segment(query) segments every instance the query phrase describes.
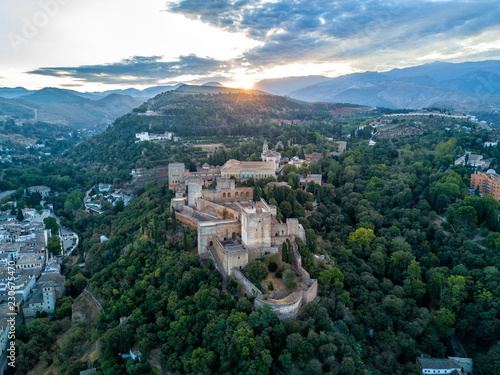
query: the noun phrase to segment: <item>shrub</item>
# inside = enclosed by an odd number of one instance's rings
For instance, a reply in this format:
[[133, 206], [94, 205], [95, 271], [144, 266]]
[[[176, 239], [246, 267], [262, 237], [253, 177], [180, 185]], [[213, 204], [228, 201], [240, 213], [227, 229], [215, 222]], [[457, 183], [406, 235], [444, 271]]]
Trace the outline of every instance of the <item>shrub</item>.
[[294, 282], [288, 282], [287, 284], [286, 282], [286, 287], [289, 289], [295, 289], [297, 288], [297, 284]]
[[282, 278], [283, 274], [283, 273], [285, 270], [286, 269], [282, 267], [282, 268], [277, 269], [275, 273], [275, 276], [278, 278]]
[[270, 272], [274, 272], [276, 271], [278, 267], [276, 262], [270, 262], [268, 266], [268, 268]]
[[293, 282], [295, 280], [296, 276], [295, 272], [292, 270], [288, 269], [283, 272], [283, 278], [284, 282], [288, 284], [289, 283]]
[[268, 286], [268, 290], [271, 291], [275, 290], [274, 289], [274, 286], [272, 282], [269, 282]]

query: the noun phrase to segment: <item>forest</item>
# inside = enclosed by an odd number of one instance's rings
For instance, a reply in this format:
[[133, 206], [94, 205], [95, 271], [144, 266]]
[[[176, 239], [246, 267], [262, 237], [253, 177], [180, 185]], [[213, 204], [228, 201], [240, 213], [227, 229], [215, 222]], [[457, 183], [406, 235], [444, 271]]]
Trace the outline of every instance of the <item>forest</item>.
[[[157, 366], [170, 373], [209, 374], [420, 374], [414, 359], [422, 354], [443, 357], [451, 354], [446, 343], [449, 336], [455, 333], [474, 362], [474, 374], [496, 374], [500, 364], [500, 262], [499, 203], [490, 197], [469, 192], [471, 166], [454, 166], [452, 162], [466, 150], [482, 151], [496, 166], [500, 157], [500, 148], [483, 149], [483, 142], [493, 138], [487, 131], [447, 131], [455, 120], [430, 119], [424, 135], [385, 141], [370, 147], [365, 132], [351, 132], [353, 123], [332, 120], [318, 121], [312, 117], [296, 124], [277, 124], [265, 136], [271, 146], [291, 138], [305, 149], [308, 145], [325, 156], [305, 169], [323, 176], [323, 184], [309, 183], [305, 192], [297, 186], [298, 169], [288, 168], [277, 180], [288, 182], [290, 187], [270, 187], [267, 180], [246, 180], [245, 185], [254, 187], [254, 194], [277, 206], [279, 218], [297, 217], [306, 230], [306, 242], [299, 245], [304, 267], [319, 283], [319, 300], [304, 307], [296, 319], [279, 320], [269, 309], [253, 309], [253, 297], [245, 296], [233, 278], [224, 283], [210, 260], [201, 261], [196, 252], [196, 232], [180, 225], [170, 213], [169, 202], [173, 195], [165, 181], [136, 189], [136, 197], [128, 207], [111, 207], [103, 216], [88, 215], [66, 203], [71, 192], [91, 185], [91, 181], [117, 181], [150, 152], [156, 160], [196, 160], [220, 165], [228, 158], [253, 159], [264, 139], [261, 133], [251, 133], [253, 139], [207, 158], [190, 146], [171, 148], [157, 144], [135, 145], [132, 134], [145, 128], [144, 116], [126, 115], [102, 134], [83, 143], [64, 160], [36, 166], [30, 171], [15, 169], [5, 172], [8, 183], [24, 185], [34, 181], [57, 187], [62, 194], [51, 199], [65, 223], [80, 235], [80, 253], [86, 255], [85, 267], [67, 268], [67, 296], [58, 302], [55, 314], [22, 326], [18, 335], [19, 365], [15, 373], [22, 374], [34, 367], [71, 375], [95, 366], [101, 374], [138, 374], [157, 373]], [[71, 304], [88, 287], [106, 308], [94, 325], [71, 324]], [[330, 156], [326, 137], [338, 137], [339, 131], [348, 137], [348, 150], [341, 155]], [[120, 355], [135, 347], [142, 353], [143, 361], [123, 360]], [[89, 363], [88, 354], [99, 341], [99, 358]], [[286, 145], [282, 152], [296, 156], [303, 150]], [[105, 243], [98, 241], [102, 233], [111, 239]], [[315, 255], [325, 255], [326, 263], [317, 259]], [[70, 168], [73, 162], [82, 168]]]

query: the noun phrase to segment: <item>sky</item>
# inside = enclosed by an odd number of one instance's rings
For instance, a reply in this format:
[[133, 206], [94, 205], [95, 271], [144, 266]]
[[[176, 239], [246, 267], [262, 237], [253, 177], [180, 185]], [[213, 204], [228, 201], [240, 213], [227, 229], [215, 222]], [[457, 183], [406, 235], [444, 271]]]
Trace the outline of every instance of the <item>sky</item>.
[[176, 0], [0, 0], [0, 87], [25, 87], [29, 89], [48, 87], [68, 88], [80, 91], [98, 91], [129, 87], [141, 89], [158, 85], [170, 85], [182, 82], [196, 84], [215, 81], [233, 87], [249, 88], [255, 82], [263, 79], [296, 76], [319, 75], [331, 77], [370, 70], [382, 71], [438, 61], [455, 62], [500, 59], [500, 2], [496, 0], [369, 0], [365, 1], [335, 0], [290, 1], [286, 0]]

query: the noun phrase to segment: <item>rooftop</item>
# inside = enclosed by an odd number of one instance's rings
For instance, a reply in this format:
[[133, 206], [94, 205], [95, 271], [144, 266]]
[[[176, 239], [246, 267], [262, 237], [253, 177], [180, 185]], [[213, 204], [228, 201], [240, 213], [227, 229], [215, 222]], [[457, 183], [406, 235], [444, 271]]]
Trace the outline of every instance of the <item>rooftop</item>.
[[239, 170], [246, 169], [251, 170], [256, 168], [274, 170], [274, 162], [250, 161], [240, 161], [233, 159], [229, 159], [224, 165], [221, 169], [225, 171], [230, 170]]
[[417, 358], [417, 363], [421, 368], [436, 369], [453, 369], [460, 368], [460, 366], [454, 361], [450, 359], [442, 358], [431, 358], [419, 357], [421, 358]]

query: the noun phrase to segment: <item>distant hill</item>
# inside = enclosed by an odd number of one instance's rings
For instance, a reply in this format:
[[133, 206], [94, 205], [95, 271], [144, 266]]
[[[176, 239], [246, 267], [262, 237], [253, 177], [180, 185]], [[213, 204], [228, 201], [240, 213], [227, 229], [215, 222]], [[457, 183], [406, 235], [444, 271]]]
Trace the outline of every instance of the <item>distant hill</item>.
[[205, 83], [201, 86], [212, 86], [221, 87], [225, 87], [225, 86], [218, 82], [209, 82]]
[[84, 128], [110, 124], [115, 119], [129, 112], [143, 103], [145, 99], [141, 98], [135, 98], [125, 95], [114, 94], [108, 95], [102, 98], [97, 96], [93, 98], [91, 95], [74, 91], [54, 88], [46, 88], [12, 99], [0, 98], [0, 115], [8, 115], [27, 120], [35, 120], [44, 122], [69, 126], [73, 128]]
[[100, 97], [102, 98], [112, 94], [116, 94], [125, 95], [137, 98], [143, 98], [144, 101], [157, 95], [161, 93], [173, 90], [179, 87], [181, 85], [180, 84], [169, 86], [157, 86], [151, 87], [143, 90], [139, 90], [134, 88], [111, 90], [100, 92], [85, 93]]
[[[340, 102], [400, 109], [405, 108], [415, 109], [433, 106], [438, 104], [457, 109], [472, 108], [483, 110], [490, 110], [500, 105], [500, 61], [493, 60], [478, 62], [450, 63], [438, 62], [401, 69], [395, 69], [385, 72], [367, 72], [350, 74], [334, 78], [327, 78], [318, 76], [308, 77], [292, 77], [258, 82], [255, 87], [265, 91], [287, 96], [308, 102]], [[317, 83], [310, 83], [311, 79], [317, 79]]]
[[260, 81], [255, 84], [253, 88], [259, 90], [267, 92], [271, 94], [284, 96], [289, 94], [291, 92], [299, 89], [305, 87], [326, 81], [328, 81], [330, 78], [322, 76], [308, 76], [306, 77], [292, 77], [273, 79], [268, 79]]
[[83, 128], [108, 125], [117, 118], [129, 112], [147, 100], [161, 93], [176, 89], [179, 85], [173, 86], [161, 86], [153, 87], [143, 90], [139, 90], [132, 88], [120, 90], [112, 90], [101, 92], [80, 92], [72, 90], [53, 88], [46, 88], [35, 91], [27, 90], [23, 88], [0, 88], [0, 115], [8, 115], [26, 120], [35, 120], [51, 123], [65, 125], [75, 128]]
[[24, 95], [27, 95], [34, 92], [21, 87], [18, 87], [14, 88], [0, 88], [0, 98], [3, 98], [12, 99], [20, 97]]
[[267, 93], [259, 90], [232, 88], [221, 86], [213, 86], [201, 85], [203, 86], [182, 84], [179, 87], [171, 91], [178, 93], [201, 94], [206, 94], [229, 93], [247, 93], [261, 95], [270, 95]]

